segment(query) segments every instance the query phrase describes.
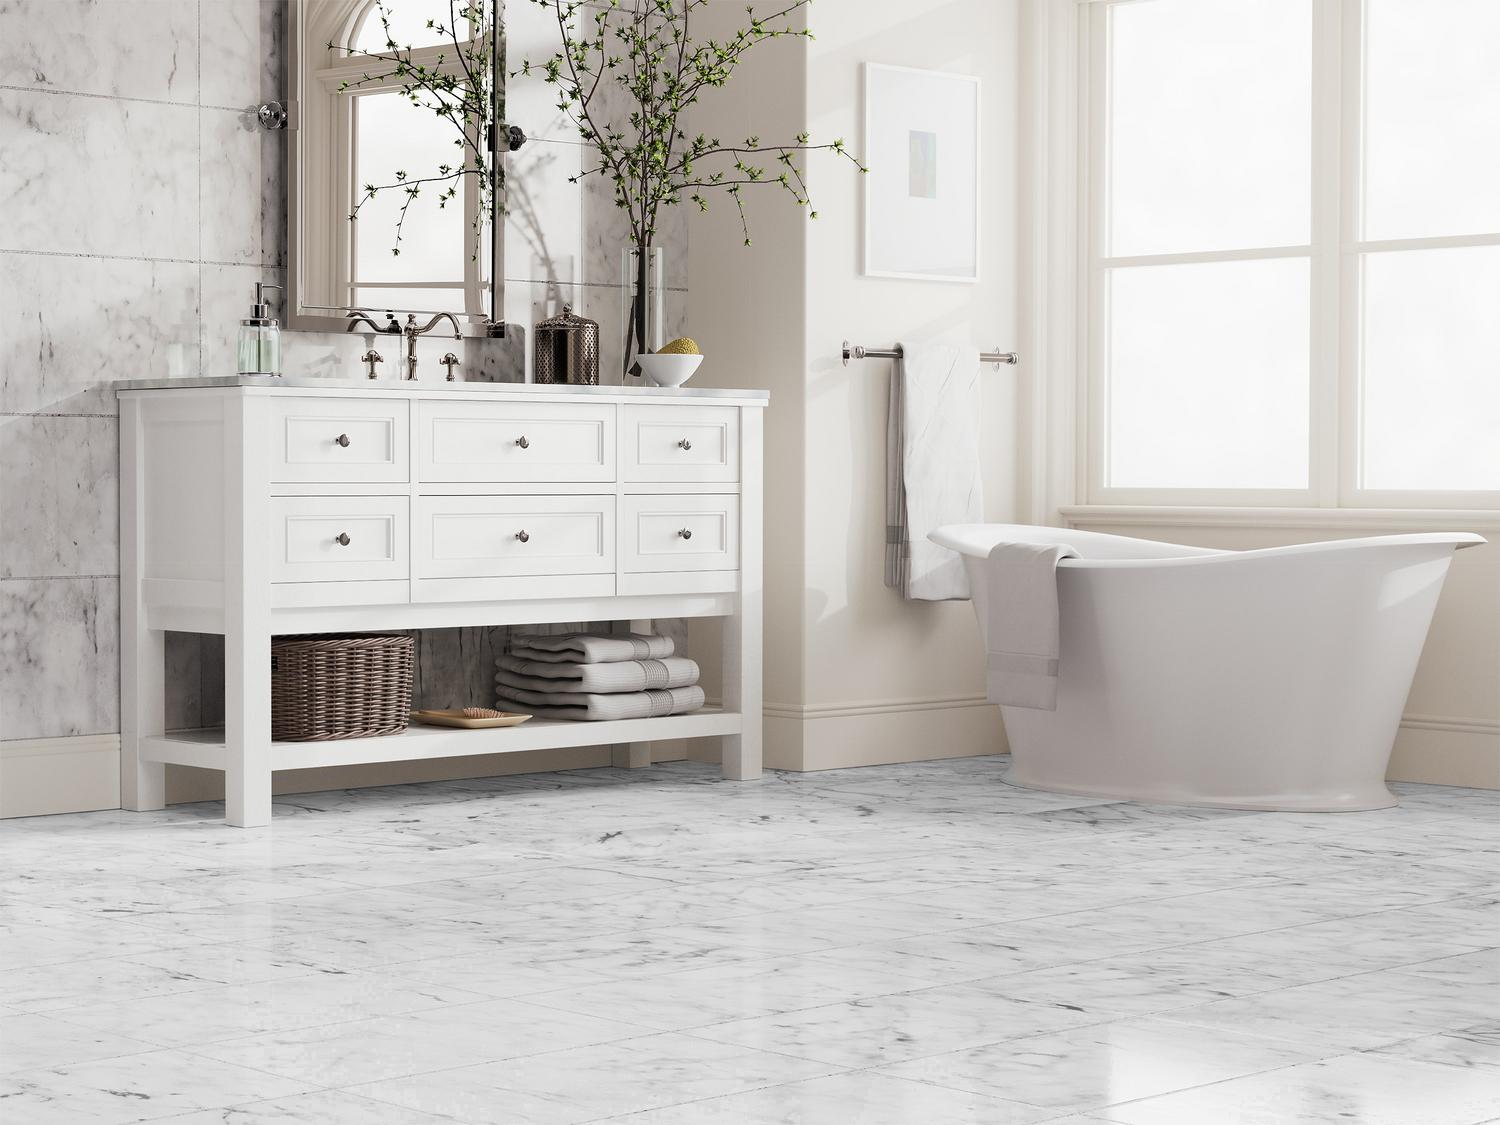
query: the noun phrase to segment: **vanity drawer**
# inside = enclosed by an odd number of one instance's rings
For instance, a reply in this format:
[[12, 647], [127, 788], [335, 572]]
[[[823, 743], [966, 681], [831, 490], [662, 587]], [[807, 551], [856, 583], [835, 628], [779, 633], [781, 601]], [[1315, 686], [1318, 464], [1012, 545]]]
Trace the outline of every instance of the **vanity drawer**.
[[271, 500], [272, 547], [271, 576], [273, 582], [309, 582], [407, 579], [409, 573], [408, 522], [409, 502], [407, 497], [341, 497], [280, 497]]
[[409, 480], [408, 404], [404, 401], [278, 398], [272, 404], [273, 431], [272, 480], [277, 483], [404, 483]]
[[577, 495], [573, 496], [430, 496], [417, 499], [416, 568], [417, 578], [466, 578], [614, 573], [615, 567], [615, 497]]
[[454, 482], [612, 482], [615, 478], [616, 415], [613, 404], [574, 403], [493, 403], [468, 401], [464, 402], [422, 402], [419, 407], [420, 481], [437, 483]]
[[739, 480], [738, 411], [737, 407], [686, 405], [631, 405], [624, 407], [622, 479], [628, 482], [735, 482]]
[[623, 499], [623, 570], [627, 573], [649, 573], [687, 571], [732, 571], [739, 567], [739, 498], [732, 495], [691, 495], [687, 496], [631, 496]]

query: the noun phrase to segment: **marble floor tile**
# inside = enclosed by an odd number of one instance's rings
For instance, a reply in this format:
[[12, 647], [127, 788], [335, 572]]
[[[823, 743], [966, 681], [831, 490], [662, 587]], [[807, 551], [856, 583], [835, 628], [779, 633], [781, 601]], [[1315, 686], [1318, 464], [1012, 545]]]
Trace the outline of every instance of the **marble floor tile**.
[[167, 1118], [184, 1113], [297, 1094], [306, 1091], [305, 1085], [242, 1067], [219, 1063], [180, 1051], [156, 1051], [49, 1069], [20, 1072], [0, 1077], [0, 1101], [6, 1120], [27, 1125], [114, 1125]]
[[169, 1119], [169, 1125], [454, 1125], [454, 1118], [442, 1117], [365, 1098], [347, 1091], [327, 1090], [175, 1116]]
[[319, 1026], [375, 1016], [406, 1013], [481, 999], [478, 995], [450, 986], [431, 987], [408, 984], [388, 976], [342, 970], [324, 974], [121, 1002], [68, 1008], [55, 1017], [88, 1029], [135, 1037], [163, 1047], [193, 1046], [269, 1032]]
[[573, 1125], [688, 1101], [698, 1101], [830, 1073], [838, 1069], [778, 1054], [679, 1035], [658, 1035], [622, 1043], [569, 1050], [354, 1087], [353, 1092], [402, 1106], [449, 1116], [470, 1125]]
[[1500, 1011], [1500, 987], [1385, 970], [1173, 1010], [1162, 1017], [1195, 1026], [1228, 1029], [1290, 1041], [1337, 1045], [1349, 1050], [1364, 1050], [1443, 1030], [1473, 1026]]
[[1338, 1053], [1337, 1048], [1323, 1050], [1228, 1032], [1206, 1035], [1200, 1030], [1151, 1019], [1126, 1020], [1056, 1032], [927, 1057], [880, 1069], [880, 1073], [1008, 1099], [1061, 1112], [1088, 1110], [1185, 1089], [1297, 1064]]
[[[685, 761], [634, 772], [603, 769], [279, 797], [272, 833], [226, 832], [217, 804], [0, 821], [0, 1120], [31, 1124], [177, 1119], [192, 1125], [523, 1125], [636, 1119], [640, 1125], [680, 1122], [1121, 1123], [1427, 1125], [1490, 1119], [1500, 978], [1500, 853], [1489, 830], [1500, 801], [1468, 791], [1406, 786], [1407, 806], [1369, 817], [1197, 816], [1007, 788], [1004, 759], [965, 759], [814, 774], [769, 774], [760, 785], [724, 784], [714, 767]], [[37, 657], [53, 661], [65, 629]]]
[[1365, 1055], [1347, 1055], [1119, 1105], [1098, 1112], [1108, 1120], [1126, 1125], [1201, 1125], [1209, 1121], [1225, 1125], [1339, 1125], [1350, 1122], [1371, 1125], [1476, 1125], [1500, 1115], [1500, 1070], [1467, 1070]]
[[706, 1039], [781, 1052], [842, 1067], [868, 1067], [1019, 1038], [1068, 1027], [1103, 1022], [1109, 1017], [1070, 1006], [1012, 1000], [995, 992], [984, 982], [971, 982], [900, 993], [714, 1025], [693, 1033]]
[[0, 1074], [62, 1066], [153, 1050], [152, 1044], [108, 1033], [89, 1031], [43, 1015], [23, 1014], [19, 1015], [0, 1015]]
[[878, 1125], [1023, 1125], [1055, 1119], [1050, 1111], [997, 1098], [859, 1071], [779, 1085], [740, 1094], [685, 1103], [615, 1118], [618, 1125], [827, 1125], [838, 1122]]
[[428, 1016], [384, 1017], [248, 1037], [194, 1049], [206, 1057], [306, 1082], [309, 1086], [342, 1087], [568, 1048], [627, 1039], [647, 1034], [644, 1029], [589, 1016], [557, 1011], [518, 1001], [494, 1001], [485, 1003], [444, 1007]]
[[1500, 1068], [1500, 1020], [1490, 1020], [1472, 1027], [1450, 1032], [1444, 1032], [1391, 1044], [1378, 1049], [1373, 1053], [1423, 1062], [1428, 1062], [1460, 1067], [1477, 1067]]

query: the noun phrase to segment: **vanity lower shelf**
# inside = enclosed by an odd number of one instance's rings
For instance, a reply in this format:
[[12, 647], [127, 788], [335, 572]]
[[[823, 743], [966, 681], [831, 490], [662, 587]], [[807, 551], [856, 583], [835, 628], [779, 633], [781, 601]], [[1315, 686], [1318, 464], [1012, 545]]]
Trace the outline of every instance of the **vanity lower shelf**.
[[[469, 730], [412, 725], [400, 735], [321, 742], [271, 742], [270, 769], [276, 771], [385, 762], [455, 757], [739, 734], [743, 730], [742, 714], [708, 707], [689, 714], [649, 718], [590, 722], [535, 719], [517, 727]], [[226, 771], [228, 761], [223, 728], [175, 731], [162, 736], [140, 738], [139, 754], [142, 760]]]

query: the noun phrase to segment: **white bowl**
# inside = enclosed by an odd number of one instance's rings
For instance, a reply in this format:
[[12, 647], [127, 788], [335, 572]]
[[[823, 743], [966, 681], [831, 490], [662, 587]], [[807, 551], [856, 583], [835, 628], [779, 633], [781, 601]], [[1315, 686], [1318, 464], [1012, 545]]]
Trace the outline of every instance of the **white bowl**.
[[638, 355], [637, 360], [642, 370], [655, 385], [663, 387], [677, 387], [686, 382], [696, 370], [703, 360], [703, 356], [695, 354], [666, 354], [655, 353]]

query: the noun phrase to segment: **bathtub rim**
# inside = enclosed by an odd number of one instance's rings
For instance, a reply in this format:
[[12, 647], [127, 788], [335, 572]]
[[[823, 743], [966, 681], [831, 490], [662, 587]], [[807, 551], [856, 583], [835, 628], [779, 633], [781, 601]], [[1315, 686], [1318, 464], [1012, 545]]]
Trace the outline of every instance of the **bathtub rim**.
[[[1153, 544], [1195, 553], [1149, 558], [1094, 558], [1073, 555], [1058, 560], [1057, 567], [1071, 569], [1132, 569], [1210, 565], [1404, 546], [1448, 546], [1455, 550], [1487, 544], [1488, 538], [1473, 532], [1416, 532], [1311, 542], [1245, 550], [1197, 548], [1171, 543], [1076, 529], [1049, 529], [1038, 525], [972, 524], [943, 526], [928, 536], [936, 544], [970, 557], [986, 558], [995, 547], [1010, 542], [1044, 543], [1051, 541], [1072, 545], [1068, 540], [1122, 540], [1135, 544]], [[970, 536], [977, 529], [1012, 529], [1022, 533], [1013, 539], [1002, 537], [987, 545], [976, 544]], [[1055, 541], [1037, 533], [1049, 530], [1063, 533]]]

